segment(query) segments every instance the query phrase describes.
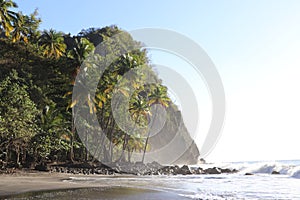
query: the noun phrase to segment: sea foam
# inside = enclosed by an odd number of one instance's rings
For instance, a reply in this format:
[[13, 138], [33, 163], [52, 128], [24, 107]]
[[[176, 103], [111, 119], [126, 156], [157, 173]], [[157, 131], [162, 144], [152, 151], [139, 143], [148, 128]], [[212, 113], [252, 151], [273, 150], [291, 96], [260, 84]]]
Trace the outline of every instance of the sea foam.
[[279, 172], [281, 176], [282, 175], [290, 176], [291, 177], [300, 179], [300, 160], [295, 160], [297, 161], [282, 161], [254, 162], [245, 162], [227, 163], [217, 164], [218, 167], [225, 168], [236, 169], [242, 174], [248, 173], [259, 174], [270, 174], [273, 172]]

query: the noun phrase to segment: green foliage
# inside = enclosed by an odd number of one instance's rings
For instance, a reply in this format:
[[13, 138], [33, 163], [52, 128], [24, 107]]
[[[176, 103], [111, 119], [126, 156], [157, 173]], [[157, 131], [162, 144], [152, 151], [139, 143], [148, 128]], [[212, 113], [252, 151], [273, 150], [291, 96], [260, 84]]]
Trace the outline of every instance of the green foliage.
[[[116, 26], [108, 26], [100, 29], [92, 28], [81, 31], [76, 37], [52, 30], [40, 32], [38, 28], [41, 21], [36, 11], [29, 15], [9, 11], [17, 5], [12, 1], [0, 0], [0, 29], [5, 32], [6, 38], [0, 38], [0, 158], [19, 166], [25, 163], [26, 156], [36, 163], [48, 161], [91, 161], [100, 158], [109, 162], [122, 161], [136, 161], [132, 156], [134, 152], [146, 152], [161, 146], [168, 142], [176, 132], [181, 119], [181, 114], [168, 96], [168, 90], [161, 82], [149, 64], [146, 51], [141, 49], [142, 45]], [[112, 113], [112, 94], [117, 92], [129, 100], [129, 113], [131, 119], [136, 125], [130, 128], [130, 133], [125, 132], [118, 127]], [[147, 129], [140, 130], [135, 126], [147, 127], [156, 116], [151, 107], [155, 104], [159, 104], [169, 111], [166, 123], [158, 137], [160, 142], [152, 142]], [[92, 129], [85, 119], [92, 114], [96, 114], [101, 128], [109, 139], [108, 145], [98, 141], [96, 146], [90, 148], [89, 153], [83, 144], [93, 141], [98, 137], [91, 132], [100, 132]], [[85, 138], [79, 138], [74, 125], [75, 121], [87, 127]], [[76, 104], [89, 111], [85, 116], [72, 115], [71, 110]], [[134, 72], [135, 80], [126, 80], [119, 84], [128, 71]], [[157, 84], [144, 85], [146, 77], [156, 80]], [[82, 92], [74, 95], [72, 101], [71, 96], [73, 87], [79, 88]], [[106, 45], [105, 53], [94, 47], [101, 43]], [[113, 61], [105, 71], [94, 66], [106, 66], [107, 61]], [[182, 134], [185, 141], [190, 140], [187, 131]], [[95, 97], [89, 89], [97, 87]], [[120, 113], [122, 120], [128, 120], [121, 115], [127, 113], [128, 109]], [[103, 72], [101, 80], [97, 80], [100, 71]], [[74, 85], [75, 78], [81, 81]], [[130, 95], [130, 88], [135, 90]], [[124, 155], [127, 150], [128, 156]]]
[[113, 26], [107, 26], [103, 28], [95, 28], [83, 29], [78, 35], [79, 37], [83, 37], [86, 38], [96, 46], [98, 45], [106, 39], [104, 38], [108, 38], [119, 33], [121, 33], [121, 31], [117, 26], [111, 25]]
[[22, 79], [18, 77], [17, 71], [13, 70], [5, 79], [0, 82], [0, 117], [0, 142], [2, 147], [5, 143], [6, 148], [11, 147], [15, 148], [16, 153], [18, 154], [16, 162], [19, 164], [19, 157], [20, 149], [27, 145], [31, 138], [36, 134], [37, 130], [37, 124], [36, 122], [38, 111], [33, 101], [31, 100], [27, 91], [27, 87]]
[[66, 45], [64, 42], [63, 34], [62, 32], [58, 32], [52, 29], [51, 29], [48, 31], [44, 30], [40, 38], [39, 43], [41, 46], [44, 57], [45, 56], [48, 58], [53, 58], [57, 59], [64, 55], [64, 54], [66, 51]]
[[84, 60], [85, 60], [88, 55], [94, 51], [95, 47], [89, 40], [85, 38], [81, 38], [79, 41], [77, 37], [75, 40], [75, 47], [70, 51], [69, 52], [69, 57], [73, 58], [79, 66], [81, 65]]
[[17, 13], [14, 12], [9, 9], [13, 8], [17, 8], [17, 4], [11, 0], [0, 0], [0, 29], [1, 27], [4, 31], [6, 36], [9, 36], [10, 33], [13, 29], [12, 25], [12, 21], [17, 19]]
[[[28, 143], [23, 147], [24, 153], [28, 158], [32, 157], [34, 161], [39, 162], [48, 158], [53, 160], [57, 155], [66, 160], [66, 155], [70, 148], [70, 142], [68, 138], [71, 130], [71, 113], [66, 111], [67, 100], [63, 98], [63, 94], [70, 89], [70, 74], [75, 63], [67, 60], [60, 60], [60, 62], [52, 59], [47, 59], [40, 56], [31, 45], [24, 46], [17, 43], [12, 43], [6, 40], [0, 40], [0, 79], [6, 80], [6, 77], [10, 74], [12, 70], [18, 71], [19, 76], [22, 76], [22, 83], [26, 84], [26, 91], [35, 104], [40, 113], [36, 119], [36, 127], [34, 137], [31, 137], [29, 145]], [[16, 160], [14, 154], [16, 148], [11, 147], [9, 161]], [[6, 143], [1, 146], [2, 150], [0, 153], [5, 153], [10, 150], [6, 150]], [[41, 112], [46, 106], [50, 107], [49, 112], [45, 113]], [[14, 125], [13, 127], [18, 127]]]
[[[101, 147], [94, 148], [104, 150], [98, 154], [101, 159], [111, 162], [116, 161], [127, 161], [131, 160], [131, 153], [136, 152], [145, 151], [149, 149], [148, 140], [147, 129], [141, 130], [134, 127], [128, 126], [129, 133], [123, 131], [117, 126], [112, 111], [112, 92], [120, 93], [125, 99], [129, 99], [129, 111], [131, 116], [131, 120], [138, 126], [145, 127], [149, 124], [149, 119], [151, 115], [150, 108], [151, 104], [160, 104], [167, 108], [170, 101], [167, 95], [167, 88], [159, 84], [155, 85], [145, 85], [144, 83], [148, 75], [160, 83], [152, 69], [148, 64], [148, 60], [146, 56], [146, 52], [140, 50], [140, 44], [133, 40], [129, 34], [123, 33], [116, 35], [112, 35], [113, 39], [104, 35], [100, 35], [106, 47], [104, 55], [101, 49], [97, 49], [94, 55], [87, 58], [81, 68], [81, 73], [77, 75], [76, 89], [80, 92], [73, 95], [73, 100], [69, 105], [71, 108], [76, 105], [84, 109], [88, 109], [90, 114], [96, 113], [101, 127], [110, 142]], [[99, 71], [103, 72], [97, 88], [95, 98], [93, 98], [88, 88], [95, 88]], [[128, 71], [133, 72], [134, 80], [123, 80], [122, 84], [118, 83]], [[124, 106], [124, 111], [119, 111], [120, 119], [124, 120], [124, 124], [128, 124], [125, 116], [128, 111]], [[77, 124], [80, 123], [83, 127], [87, 126], [85, 120], [86, 116], [78, 116], [82, 118], [76, 119]], [[107, 60], [113, 61], [109, 67], [104, 71], [103, 67], [106, 66]], [[130, 87], [136, 92], [129, 94]], [[127, 160], [125, 154], [126, 150], [128, 153]], [[89, 140], [88, 135], [85, 140]], [[91, 34], [90, 30], [87, 34]]]
[[22, 12], [17, 13], [17, 18], [13, 19], [13, 29], [11, 33], [10, 32], [11, 36], [12, 42], [23, 41], [28, 44], [29, 40], [31, 43], [37, 43], [37, 40], [40, 34], [38, 30], [39, 25], [41, 22], [41, 21], [37, 16], [39, 11], [35, 10], [34, 13], [33, 13], [28, 16], [27, 15], [23, 15]]
[[0, 104], [1, 124], [0, 122], [1, 130], [1, 137], [8, 140], [13, 139], [20, 139], [28, 140], [35, 135], [37, 127], [36, 126], [36, 117], [38, 112], [34, 103], [30, 98], [29, 94], [26, 90], [28, 87], [24, 84], [22, 79], [18, 77], [17, 71], [13, 70], [0, 84], [0, 94], [1, 92], [0, 100]]
[[69, 122], [64, 117], [61, 112], [53, 107], [46, 106], [38, 121], [39, 129], [38, 134], [33, 137], [31, 141], [31, 151], [34, 156], [36, 160], [44, 160], [51, 159], [53, 160], [58, 159], [59, 152], [66, 152], [70, 150], [70, 146], [69, 137], [70, 131], [68, 127], [70, 126]]

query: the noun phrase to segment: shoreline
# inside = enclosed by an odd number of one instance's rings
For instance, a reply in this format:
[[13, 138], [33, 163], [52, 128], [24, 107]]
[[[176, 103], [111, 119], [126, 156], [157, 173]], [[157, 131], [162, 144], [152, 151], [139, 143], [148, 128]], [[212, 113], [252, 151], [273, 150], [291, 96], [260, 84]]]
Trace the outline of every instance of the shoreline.
[[[204, 169], [200, 167], [190, 167], [186, 165], [180, 167], [176, 165], [172, 166], [164, 166], [153, 163], [147, 165], [138, 163], [124, 166], [118, 166], [117, 170], [105, 166], [75, 165], [58, 165], [44, 166], [41, 170], [35, 169], [7, 169], [0, 174], [0, 199], [13, 199], [17, 198], [24, 199], [38, 195], [37, 198], [47, 198], [42, 195], [45, 195], [55, 196], [55, 199], [64, 199], [63, 196], [72, 196], [76, 197], [85, 194], [90, 199], [97, 199], [102, 196], [108, 199], [145, 199], [144, 194], [147, 199], [187, 199], [175, 193], [153, 189], [148, 187], [144, 188], [137, 185], [131, 185], [109, 184], [105, 181], [108, 178], [127, 178], [137, 177], [162, 175], [166, 176], [183, 175], [218, 174], [226, 173], [230, 174], [238, 171], [225, 168], [224, 169], [215, 167]], [[91, 182], [81, 181], [74, 182], [70, 181], [73, 177], [81, 179], [92, 178], [96, 177], [103, 178], [103, 182], [99, 182], [95, 183]], [[133, 169], [135, 170], [128, 173], [127, 169]], [[99, 196], [94, 198], [95, 194]]]
[[[68, 195], [85, 198], [85, 194], [90, 199], [97, 199], [100, 197], [108, 199], [146, 199], [163, 199], [187, 199], [174, 193], [133, 187], [117, 186], [119, 185], [112, 186], [105, 183], [101, 184], [96, 184], [90, 183], [88, 184], [79, 182], [75, 183], [64, 181], [70, 179], [70, 177], [95, 177], [95, 175], [79, 175], [58, 173], [40, 172], [19, 172], [15, 174], [4, 174], [0, 175], [0, 199], [10, 199], [31, 197], [35, 196], [40, 197], [46, 196], [51, 194], [56, 199], [63, 199], [64, 196]], [[107, 176], [103, 175], [96, 175], [98, 177], [115, 177], [112, 175]], [[128, 175], [120, 175], [125, 177]]]
[[[72, 183], [64, 180], [68, 180], [72, 177], [94, 177], [94, 176], [107, 178], [108, 177], [112, 178], [117, 177], [126, 177], [150, 175], [164, 175], [168, 176], [179, 175], [191, 175], [210, 174], [235, 173], [238, 171], [225, 168], [224, 169], [215, 167], [211, 168], [203, 169], [199, 167], [192, 169], [185, 165], [181, 167], [176, 165], [172, 166], [163, 166], [156, 164], [155, 167], [153, 163], [147, 165], [141, 164], [128, 166], [136, 170], [131, 173], [122, 172], [121, 167], [118, 168], [118, 170], [109, 168], [106, 166], [100, 166], [96, 167], [79, 165], [59, 165], [45, 166], [43, 169], [48, 171], [39, 170], [21, 169], [15, 169], [13, 168], [0, 171], [0, 193], [0, 197], [20, 194], [30, 192], [38, 192], [45, 191], [73, 189], [91, 188], [98, 187], [96, 188], [114, 187], [114, 185], [109, 185], [104, 182], [103, 184], [87, 184], [83, 182]], [[127, 169], [128, 165], [125, 169]]]
[[[112, 175], [94, 174], [81, 174], [54, 172], [43, 172], [35, 170], [22, 170], [17, 170], [12, 174], [0, 174], [0, 199], [53, 199], [64, 200], [67, 196], [70, 199], [114, 199], [134, 199], [184, 199], [189, 199], [191, 195], [199, 194], [201, 198], [206, 199], [206, 190], [198, 190], [197, 187], [202, 188], [202, 183], [204, 188], [211, 184], [214, 186], [215, 180], [223, 181], [223, 184], [230, 186], [232, 181], [226, 181], [232, 178], [236, 181], [243, 180], [251, 181], [258, 180], [258, 181], [265, 180], [271, 181], [279, 177], [276, 173], [267, 172], [268, 176], [249, 173], [239, 173], [237, 177], [226, 173], [220, 177], [215, 175], [203, 174], [199, 180], [195, 182], [195, 174], [191, 174], [191, 180], [188, 175], [184, 176], [183, 175], [175, 176], [171, 174], [159, 176], [148, 176], [128, 174], [116, 174]], [[185, 190], [185, 186], [180, 184], [185, 183], [191, 184], [191, 188], [195, 190], [191, 193]], [[283, 178], [285, 180], [287, 177], [281, 175], [279, 181]], [[291, 181], [298, 181], [294, 179], [287, 179], [288, 183]], [[221, 197], [224, 191], [220, 189]], [[232, 197], [236, 197], [234, 193], [231, 193]], [[209, 191], [208, 194], [216, 194]], [[249, 177], [245, 175], [255, 175]], [[175, 187], [172, 183], [176, 183]], [[183, 190], [180, 192], [176, 191]]]
[[74, 184], [62, 181], [69, 178], [72, 174], [53, 173], [43, 172], [18, 172], [14, 174], [0, 174], [0, 197], [7, 196], [15, 195], [28, 192], [33, 192], [53, 190], [64, 189], [69, 189], [86, 188], [90, 185], [82, 184], [78, 183]]

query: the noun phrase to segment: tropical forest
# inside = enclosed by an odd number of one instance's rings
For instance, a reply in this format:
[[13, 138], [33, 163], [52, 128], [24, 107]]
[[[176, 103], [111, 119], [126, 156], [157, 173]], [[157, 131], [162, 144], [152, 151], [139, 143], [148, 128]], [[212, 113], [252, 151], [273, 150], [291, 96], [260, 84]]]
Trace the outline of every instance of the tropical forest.
[[[18, 10], [16, 3], [10, 0], [0, 0], [0, 168], [35, 168], [42, 165], [71, 163], [75, 164], [103, 162], [108, 163], [123, 163], [146, 162], [147, 153], [168, 144], [179, 130], [184, 145], [189, 146], [188, 150], [179, 157], [177, 163], [187, 163], [191, 162], [190, 158], [197, 160], [199, 153], [186, 128], [180, 126], [182, 119], [181, 113], [168, 94], [168, 88], [164, 86], [150, 60], [146, 50], [142, 48], [143, 44], [135, 40], [125, 31], [113, 24], [105, 27], [84, 29], [75, 35], [52, 29], [43, 31], [39, 28], [42, 21], [37, 10], [33, 10], [32, 14], [27, 15]], [[138, 127], [146, 127], [156, 118], [160, 118], [154, 113], [157, 106], [166, 110], [166, 119], [158, 135], [152, 136], [144, 129], [131, 128], [131, 133], [122, 129], [118, 124], [114, 115], [113, 110], [116, 101], [113, 97], [112, 93], [117, 93], [128, 100], [128, 111], [131, 119]], [[92, 78], [100, 69], [94, 67], [93, 62], [97, 61], [101, 62], [110, 57], [114, 58], [109, 64], [108, 68], [102, 71], [101, 79]], [[79, 134], [78, 127], [89, 127], [85, 119], [95, 115], [101, 129], [93, 128], [87, 128], [84, 133]], [[73, 88], [83, 88], [89, 86], [82, 78], [89, 76], [95, 87], [95, 92], [87, 89], [75, 93]], [[136, 77], [134, 82], [120, 84], [120, 81], [128, 71], [134, 71]], [[145, 80], [149, 75], [156, 83], [144, 84]], [[104, 139], [97, 135], [101, 131], [108, 142], [102, 142]], [[85, 110], [83, 117], [75, 112], [77, 106], [77, 112]], [[105, 55], [100, 44], [106, 44]], [[142, 156], [134, 157], [135, 152]], [[87, 147], [93, 141], [93, 146]], [[134, 88], [132, 92], [128, 87]]]

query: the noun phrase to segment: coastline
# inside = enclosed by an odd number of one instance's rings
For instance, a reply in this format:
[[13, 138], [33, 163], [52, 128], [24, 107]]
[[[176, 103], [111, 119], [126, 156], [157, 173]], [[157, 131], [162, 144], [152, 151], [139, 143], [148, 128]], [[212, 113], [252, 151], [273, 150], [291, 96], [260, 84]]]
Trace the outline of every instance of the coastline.
[[[17, 170], [12, 174], [6, 174], [0, 175], [0, 199], [56, 199], [60, 200], [69, 199], [118, 199], [203, 199], [246, 199], [250, 198], [259, 199], [300, 199], [300, 194], [298, 189], [300, 186], [299, 177], [299, 160], [292, 162], [281, 162], [274, 164], [274, 162], [263, 162], [236, 164], [229, 167], [235, 167], [240, 170], [239, 173], [209, 174], [172, 175], [164, 174], [161, 175], [139, 176], [131, 174], [121, 174], [107, 175], [91, 174], [89, 175], [69, 173], [45, 172], [41, 172], [34, 170]], [[202, 166], [208, 173], [207, 169], [214, 169], [213, 165], [208, 165], [209, 168]], [[172, 167], [168, 167], [163, 171], [167, 171]], [[191, 166], [191, 172], [196, 167]], [[247, 173], [253, 176], [246, 176]]]
[[[188, 175], [211, 174], [231, 173], [235, 173], [238, 171], [225, 168], [218, 168], [216, 167], [204, 169], [198, 167], [191, 169], [186, 165], [180, 166], [163, 166], [153, 163], [151, 164], [132, 164], [124, 166], [118, 166], [117, 171], [106, 166], [98, 166], [98, 167], [78, 165], [68, 165], [64, 166], [60, 165], [52, 166], [46, 166], [43, 169], [48, 171], [21, 169], [23, 170], [7, 169], [8, 174], [0, 174], [0, 198], [4, 196], [18, 195], [23, 193], [71, 189], [94, 188], [109, 188], [111, 189], [119, 185], [109, 185], [104, 181], [100, 184], [81, 182], [77, 182], [63, 181], [74, 177], [78, 178], [83, 177], [85, 178], [90, 177], [116, 178], [121, 177], [133, 177], [142, 175], [163, 175], [167, 176], [178, 175]], [[125, 171], [129, 169], [134, 169], [131, 174]], [[150, 190], [144, 191], [146, 193], [153, 193], [150, 187]], [[125, 173], [121, 173], [124, 169]], [[129, 189], [126, 185], [125, 188]]]
[[[56, 199], [64, 199], [63, 197], [67, 195], [80, 198], [97, 199], [101, 198], [110, 199], [187, 199], [185, 198], [173, 193], [154, 190], [130, 187], [124, 187], [107, 185], [105, 181], [100, 185], [91, 183], [87, 184], [83, 182], [81, 183], [74, 183], [66, 181], [71, 177], [95, 177], [95, 175], [79, 175], [58, 173], [38, 172], [32, 171], [34, 172], [18, 172], [14, 174], [4, 174], [0, 175], [0, 199], [23, 199], [29, 197], [38, 197], [47, 198], [47, 194]], [[113, 176], [97, 175], [97, 177], [115, 177]]]

